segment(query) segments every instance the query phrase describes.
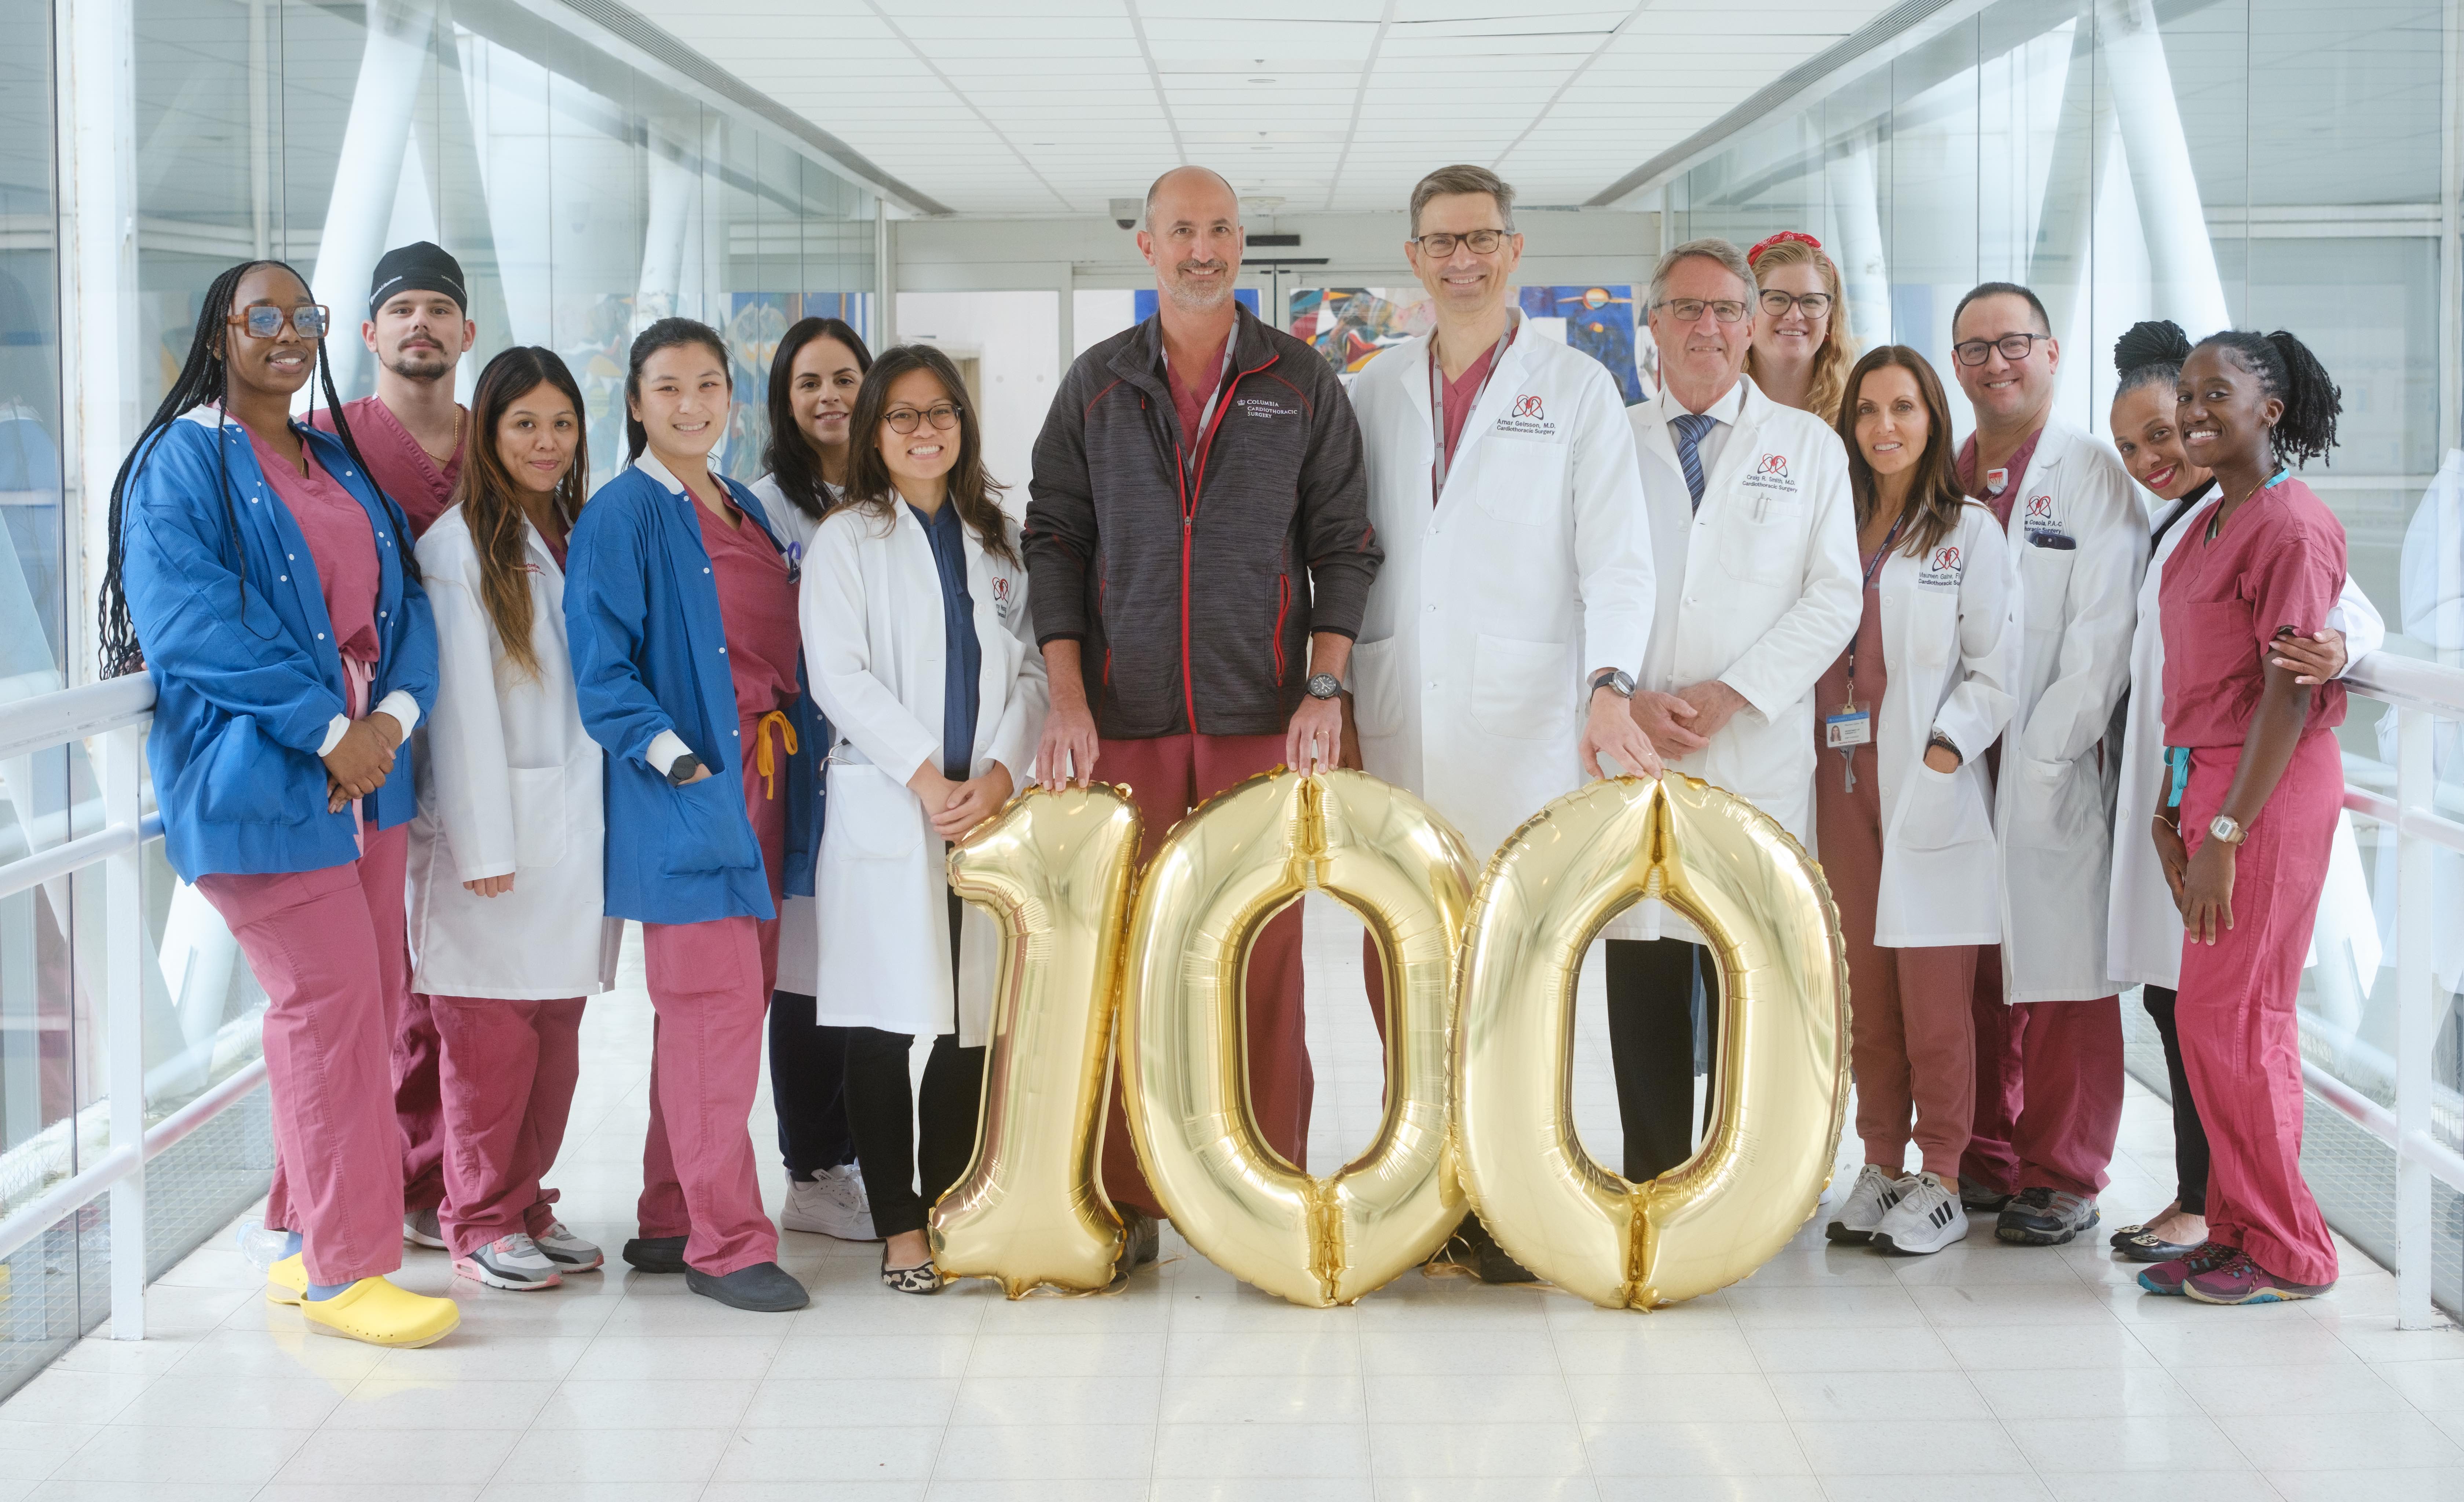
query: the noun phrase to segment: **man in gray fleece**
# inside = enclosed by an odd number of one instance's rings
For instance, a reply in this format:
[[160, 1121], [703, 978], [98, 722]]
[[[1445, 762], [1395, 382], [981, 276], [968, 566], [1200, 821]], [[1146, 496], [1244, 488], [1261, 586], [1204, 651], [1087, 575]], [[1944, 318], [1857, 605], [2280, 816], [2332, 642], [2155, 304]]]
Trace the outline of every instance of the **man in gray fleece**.
[[[1281, 762], [1303, 772], [1334, 765], [1339, 747], [1341, 682], [1382, 554], [1368, 524], [1361, 438], [1338, 377], [1310, 346], [1251, 316], [1233, 297], [1243, 246], [1237, 195], [1219, 173], [1184, 165], [1151, 186], [1138, 246], [1156, 273], [1158, 314], [1081, 355], [1063, 381], [1035, 448], [1024, 545], [1052, 699], [1036, 767], [1046, 789], [1103, 774], [1132, 787], [1146, 827], [1142, 862], [1191, 807]], [[1246, 991], [1248, 1074], [1253, 1113], [1269, 1147], [1305, 1169], [1313, 1078], [1305, 1044], [1300, 915], [1297, 905], [1269, 922], [1251, 947]], [[1104, 1145], [1104, 1186], [1128, 1223], [1133, 1262], [1155, 1256], [1160, 1208], [1138, 1168], [1115, 1090]]]

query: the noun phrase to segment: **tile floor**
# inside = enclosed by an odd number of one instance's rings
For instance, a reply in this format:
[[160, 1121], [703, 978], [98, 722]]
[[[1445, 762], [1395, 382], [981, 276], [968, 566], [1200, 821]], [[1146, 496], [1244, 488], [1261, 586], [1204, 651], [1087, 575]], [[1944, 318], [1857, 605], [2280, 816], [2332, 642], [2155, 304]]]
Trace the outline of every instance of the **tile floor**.
[[[917, 1300], [877, 1287], [873, 1249], [791, 1234], [783, 1260], [816, 1294], [810, 1310], [786, 1317], [738, 1314], [687, 1295], [679, 1281], [611, 1271], [541, 1295], [509, 1295], [452, 1280], [442, 1253], [412, 1252], [404, 1281], [464, 1300], [462, 1331], [430, 1350], [387, 1353], [307, 1333], [294, 1311], [270, 1307], [226, 1238], [195, 1252], [152, 1291], [145, 1343], [88, 1339], [0, 1407], [0, 1498], [376, 1502], [977, 1498], [1163, 1499], [1648, 1498], [1851, 1502], [1963, 1497], [2172, 1502], [2464, 1502], [2464, 1332], [2396, 1332], [2390, 1277], [2353, 1252], [2330, 1298], [2271, 1309], [2219, 1310], [2142, 1296], [2097, 1242], [2054, 1252], [2003, 1248], [1984, 1233], [1933, 1259], [1898, 1261], [1827, 1248], [1813, 1229], [1748, 1282], [1669, 1312], [1610, 1314], [1562, 1295], [1411, 1274], [1350, 1310], [1299, 1310], [1248, 1290], [1168, 1238], [1164, 1262], [1114, 1297], [1006, 1302], [982, 1282]], [[649, 1011], [637, 989], [593, 1004], [572, 1133], [557, 1175], [568, 1221], [614, 1249], [627, 1232], [643, 1121]], [[1340, 913], [1311, 912], [1313, 1019], [1322, 1165], [1369, 1141], [1378, 1103], [1375, 1045], [1357, 991], [1357, 930]], [[2158, 1101], [2134, 1088], [2108, 1205], [2130, 1219], [2169, 1190], [2168, 1120]], [[1602, 1035], [1592, 1027], [1577, 1058], [1576, 1109], [1610, 1162], [1617, 1136]]]

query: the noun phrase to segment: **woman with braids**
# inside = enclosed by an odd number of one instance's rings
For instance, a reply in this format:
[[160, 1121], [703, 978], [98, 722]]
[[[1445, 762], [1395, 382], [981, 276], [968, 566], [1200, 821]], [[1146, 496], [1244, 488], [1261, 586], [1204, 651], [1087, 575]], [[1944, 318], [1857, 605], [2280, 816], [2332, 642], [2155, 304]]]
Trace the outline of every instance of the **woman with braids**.
[[[2124, 729], [2108, 918], [2110, 974], [2117, 988], [2141, 987], [2144, 1005], [2162, 1040], [2170, 1084], [2177, 1189], [2174, 1201], [2146, 1222], [2118, 1228], [2109, 1243], [2127, 1259], [2156, 1264], [2183, 1256], [2207, 1239], [2208, 1142], [2184, 1065], [2175, 1015], [2183, 927], [2154, 845], [2142, 835], [2151, 816], [2178, 818], [2178, 807], [2146, 803], [2163, 763], [2163, 636], [2159, 601], [2166, 563], [2212, 504], [2215, 479], [2184, 455], [2174, 388], [2192, 346], [2170, 321], [2148, 321], [2126, 330], [2114, 348], [2119, 385], [2110, 410], [2109, 430], [2125, 468], [2151, 497], [2152, 559], [2140, 589], [2131, 661], [2133, 689], [2123, 702]], [[2379, 616], [2348, 577], [2325, 631], [2280, 646], [2279, 653], [2305, 680], [2323, 683], [2339, 676], [2346, 661], [2346, 631], [2356, 657], [2376, 649], [2385, 635]]]
[[314, 377], [337, 406], [322, 350], [331, 316], [289, 266], [265, 260], [230, 268], [208, 288], [187, 361], [115, 480], [100, 632], [106, 675], [148, 669], [159, 692], [148, 750], [171, 866], [210, 903], [231, 929], [269, 1000], [262, 1030], [277, 1156], [264, 1221], [284, 1242], [269, 1273], [268, 1298], [338, 1334], [385, 1346], [426, 1346], [456, 1328], [457, 1306], [389, 1283], [402, 1259], [403, 1163], [391, 1095], [390, 1051], [407, 978], [404, 868], [415, 790], [407, 735], [434, 702], [438, 658], [429, 604], [411, 560], [404, 515], [369, 479], [345, 421], [330, 436], [291, 419], [292, 397]]
[[438, 1225], [460, 1274], [502, 1290], [540, 1290], [604, 1264], [601, 1250], [564, 1228], [540, 1179], [558, 1155], [576, 1082], [583, 997], [612, 987], [622, 925], [604, 918], [602, 755], [581, 722], [562, 609], [567, 535], [582, 507], [587, 469], [581, 392], [561, 359], [545, 348], [512, 347], [489, 361], [472, 395], [473, 433], [449, 508], [416, 547], [436, 620], [441, 685], [427, 734], [429, 764], [410, 843], [411, 922], [418, 966], [413, 990], [428, 997], [439, 1042], [444, 1191]]
[[[818, 965], [814, 900], [791, 895], [782, 904], [780, 923], [780, 973], [790, 978], [790, 988], [773, 992], [768, 1025], [769, 1071], [781, 1152], [786, 1171], [785, 1195], [779, 1218], [781, 1229], [854, 1240], [872, 1239], [871, 1219], [843, 1097], [847, 1029], [815, 1025], [815, 998], [804, 990]], [[763, 459], [768, 472], [750, 487], [788, 543], [790, 557], [801, 560], [823, 518], [838, 502], [849, 473], [849, 417], [871, 355], [853, 328], [838, 318], [805, 317], [787, 328], [777, 348], [768, 381], [769, 440]]]
[[1854, 358], [1839, 273], [1815, 236], [1785, 229], [1752, 246], [1746, 254], [1757, 287], [1757, 304], [1746, 371], [1758, 389], [1777, 403], [1811, 413], [1830, 424], [1838, 421], [1846, 378]]
[[[1019, 536], [982, 466], [980, 427], [957, 370], [939, 350], [912, 344], [889, 350], [868, 375], [855, 405], [847, 497], [816, 533], [800, 607], [813, 684], [835, 735], [826, 769], [829, 814], [817, 878], [819, 1017], [847, 1030], [845, 1093], [870, 1194], [871, 1231], [886, 1241], [879, 1276], [893, 1292], [931, 1295], [944, 1286], [926, 1244], [927, 1210], [964, 1172], [976, 1136], [999, 942], [992, 922], [948, 888], [945, 845], [1001, 811], [1028, 770], [1046, 709], [1045, 666], [1032, 628]], [[910, 1059], [918, 1035], [934, 1039], [918, 1097], [910, 1088]]]
[[683, 1273], [692, 1291], [739, 1309], [781, 1313], [805, 1306], [807, 1291], [776, 1263], [777, 1230], [764, 1213], [747, 1122], [758, 1087], [763, 1027], [778, 963], [778, 904], [787, 892], [811, 892], [820, 729], [803, 685], [794, 560], [759, 500], [708, 465], [731, 407], [728, 356], [716, 331], [692, 319], [661, 318], [633, 340], [626, 387], [629, 467], [595, 493], [575, 525], [563, 603], [583, 724], [605, 752], [605, 913], [642, 921], [647, 982], [656, 1014], [639, 1236], [626, 1245], [625, 1260], [645, 1273]]
[[2211, 1153], [2204, 1244], [2140, 1273], [2143, 1288], [2219, 1305], [2314, 1297], [2337, 1280], [2336, 1249], [2299, 1169], [2303, 1101], [2295, 998], [2326, 869], [2344, 781], [2334, 729], [2345, 716], [2342, 684], [2310, 684], [2279, 656], [2278, 642], [2321, 631], [2346, 579], [2345, 535], [2335, 516], [2291, 470], [2333, 446], [2341, 394], [2308, 349], [2291, 335], [2223, 331], [2193, 348], [2176, 381], [2176, 417], [2187, 460], [2215, 476], [2217, 503], [2192, 521], [2163, 568], [2160, 595], [2166, 768], [2152, 784], [2154, 842], [2185, 925], [2175, 1017], [2189, 1084], [2197, 1100]]
[[[1953, 471], [1951, 418], [1939, 378], [1920, 354], [1901, 345], [1869, 352], [1848, 375], [1837, 427], [1846, 447], [1863, 566], [1862, 620], [1853, 640], [1816, 686], [1815, 833], [1843, 926], [1854, 1008], [1851, 1048], [1865, 1164], [1826, 1232], [1830, 1240], [1903, 1254], [1931, 1254], [1965, 1238], [1970, 1228], [1959, 1197], [1958, 1168], [1971, 1127], [1975, 1068], [1971, 997], [1980, 947], [2000, 941], [2003, 911], [1985, 752], [2009, 722], [2021, 654], [2018, 564], [1991, 511], [1964, 497]], [[1903, 1172], [1911, 1140], [1922, 1153], [1920, 1173]]]

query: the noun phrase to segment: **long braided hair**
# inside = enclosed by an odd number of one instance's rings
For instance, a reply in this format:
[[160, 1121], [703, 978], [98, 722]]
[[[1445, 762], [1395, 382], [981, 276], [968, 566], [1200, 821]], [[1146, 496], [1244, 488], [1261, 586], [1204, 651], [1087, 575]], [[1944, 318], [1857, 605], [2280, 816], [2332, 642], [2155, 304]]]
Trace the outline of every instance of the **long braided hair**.
[[2328, 451], [2337, 444], [2336, 423], [2341, 413], [2341, 391], [2313, 353], [2292, 333], [2281, 330], [2263, 336], [2255, 331], [2226, 330], [2211, 334], [2198, 346], [2217, 345], [2233, 351], [2242, 365], [2259, 378], [2263, 392], [2283, 402], [2283, 413], [2269, 433], [2277, 463], [2297, 469], [2314, 457], [2327, 462]]
[[[114, 477], [110, 491], [108, 555], [99, 601], [98, 640], [102, 678], [114, 678], [144, 668], [143, 653], [130, 617], [123, 582], [125, 506], [128, 485], [175, 420], [209, 402], [217, 404], [217, 489], [224, 507], [233, 570], [241, 582], [238, 620], [247, 624], [245, 558], [228, 469], [227, 449], [219, 438], [231, 384], [225, 346], [237, 288], [248, 273], [261, 267], [278, 267], [307, 288], [307, 280], [284, 261], [266, 259], [236, 263], [213, 278], [201, 301], [190, 349], [182, 368]], [[317, 375], [338, 436], [359, 471], [375, 483], [345, 419], [326, 358], [324, 338], [318, 339], [316, 353]], [[379, 493], [403, 546], [395, 550], [407, 577], [419, 578], [406, 517], [396, 503], [380, 490]]]

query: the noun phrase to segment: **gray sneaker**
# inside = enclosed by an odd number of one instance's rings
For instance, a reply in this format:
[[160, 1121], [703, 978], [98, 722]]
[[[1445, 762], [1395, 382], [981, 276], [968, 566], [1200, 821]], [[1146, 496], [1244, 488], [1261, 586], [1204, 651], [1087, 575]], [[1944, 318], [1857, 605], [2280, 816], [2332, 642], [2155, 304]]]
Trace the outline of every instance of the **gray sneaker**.
[[576, 1235], [560, 1220], [533, 1238], [539, 1251], [563, 1273], [579, 1273], [598, 1270], [604, 1266], [605, 1258], [601, 1248]]
[[501, 1237], [453, 1261], [455, 1273], [495, 1288], [517, 1292], [543, 1290], [560, 1286], [562, 1280], [556, 1265], [527, 1233], [515, 1232]]
[[438, 1250], [450, 1250], [441, 1230], [439, 1212], [435, 1208], [412, 1212], [406, 1216], [404, 1223], [404, 1239], [412, 1245]]
[[2056, 1246], [2071, 1242], [2079, 1232], [2097, 1227], [2101, 1217], [2095, 1198], [2038, 1186], [2021, 1189], [2001, 1211], [1996, 1226], [1996, 1237], [2006, 1243], [2034, 1246]]

